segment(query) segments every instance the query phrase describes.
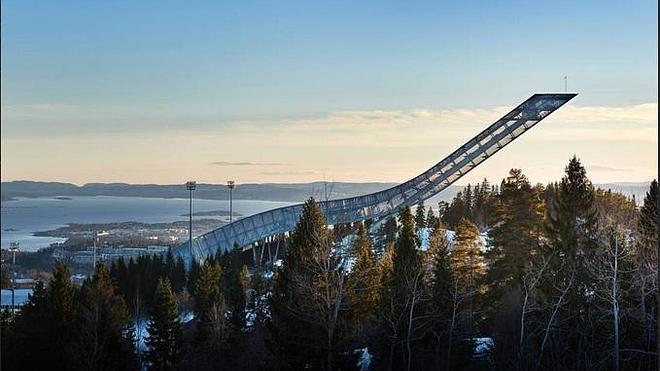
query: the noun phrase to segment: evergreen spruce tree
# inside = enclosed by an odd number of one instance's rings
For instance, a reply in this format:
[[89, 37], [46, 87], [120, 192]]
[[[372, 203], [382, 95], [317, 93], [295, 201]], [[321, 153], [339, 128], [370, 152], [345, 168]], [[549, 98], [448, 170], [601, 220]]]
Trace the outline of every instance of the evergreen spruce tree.
[[471, 184], [468, 183], [467, 187], [465, 189], [463, 194], [464, 198], [464, 204], [466, 208], [466, 214], [464, 217], [469, 220], [473, 220], [473, 212], [474, 210], [473, 205], [474, 201], [474, 197]]
[[176, 300], [168, 278], [160, 278], [157, 283], [153, 307], [150, 312], [148, 328], [149, 337], [147, 340], [149, 368], [153, 370], [171, 370], [175, 369], [180, 356], [183, 338]]
[[379, 248], [380, 253], [384, 252], [388, 245], [395, 242], [398, 228], [396, 220], [394, 217], [388, 217], [385, 223], [381, 227], [380, 231], [379, 231], [382, 238]]
[[0, 350], [2, 357], [0, 357], [0, 367], [5, 370], [13, 370], [18, 369], [16, 356], [17, 356], [16, 344], [18, 338], [15, 332], [15, 323], [13, 320], [13, 315], [9, 309], [4, 309], [0, 314]]
[[230, 317], [229, 319], [232, 326], [237, 332], [244, 330], [246, 326], [247, 290], [250, 288], [250, 280], [247, 265], [243, 265], [238, 269], [232, 269], [230, 278], [228, 277], [229, 284], [227, 289], [228, 305], [230, 313]]
[[351, 313], [351, 321], [354, 328], [355, 332], [359, 332], [368, 322], [372, 317], [379, 298], [379, 288], [380, 280], [378, 266], [376, 261], [373, 256], [373, 247], [370, 239], [363, 224], [359, 223], [358, 227], [357, 238], [354, 240], [352, 248], [355, 259], [355, 263], [348, 279], [349, 285], [348, 302]]
[[[55, 267], [46, 292], [46, 307], [47, 313], [45, 318], [47, 322], [44, 329], [47, 331], [42, 341], [50, 341], [53, 359], [51, 359], [52, 365], [67, 365], [64, 367], [72, 367], [71, 357], [69, 357], [68, 348], [74, 339], [71, 328], [74, 322], [75, 306], [74, 298], [76, 291], [71, 282], [69, 268], [62, 262], [58, 262]], [[53, 342], [54, 338], [59, 338], [61, 341]], [[32, 326], [35, 324], [26, 324]]]
[[421, 262], [417, 249], [419, 242], [415, 230], [415, 223], [411, 211], [409, 207], [405, 207], [399, 214], [399, 220], [401, 227], [394, 247], [393, 264], [393, 283], [397, 291], [403, 292], [404, 297], [407, 290], [406, 285], [406, 281], [409, 275], [418, 270]]
[[449, 333], [449, 325], [451, 321], [452, 307], [452, 303], [453, 299], [452, 294], [454, 278], [450, 261], [450, 254], [449, 243], [446, 237], [446, 231], [439, 219], [434, 226], [429, 239], [429, 247], [426, 254], [427, 270], [427, 277], [431, 300], [430, 305], [427, 306], [428, 316], [433, 319], [431, 332], [433, 336], [434, 344], [433, 349], [434, 367], [439, 370], [447, 363], [444, 354], [440, 351], [447, 348]]
[[597, 212], [594, 199], [594, 188], [587, 176], [586, 171], [575, 155], [565, 169], [565, 175], [552, 194], [552, 203], [547, 213], [548, 231], [553, 259], [550, 269], [553, 273], [552, 280], [542, 287], [545, 297], [558, 297], [557, 287], [568, 287], [564, 297], [562, 310], [556, 315], [556, 323], [562, 324], [551, 333], [559, 345], [545, 354], [544, 363], [553, 362], [553, 358], [562, 357], [558, 367], [586, 367], [596, 361], [594, 347], [595, 324], [592, 317], [596, 310], [594, 301], [589, 293], [595, 290], [596, 280], [587, 272], [594, 258], [601, 254], [596, 243], [597, 229]]
[[189, 293], [192, 294], [194, 293], [197, 282], [201, 269], [200, 265], [194, 258], [190, 265], [188, 273], [186, 277], [186, 287]]
[[494, 225], [489, 232], [491, 240], [491, 247], [486, 256], [489, 263], [488, 282], [492, 283], [491, 289], [496, 291], [502, 288], [512, 289], [520, 286], [524, 272], [534, 256], [540, 253], [539, 248], [543, 230], [543, 207], [538, 189], [533, 188], [520, 169], [512, 169], [503, 183], [495, 205]]
[[75, 368], [89, 370], [103, 370], [136, 369], [137, 365], [135, 357], [130, 318], [123, 298], [115, 292], [115, 288], [104, 264], [98, 263], [94, 274], [91, 279], [85, 282], [81, 288], [78, 308], [75, 318], [75, 343], [70, 350], [75, 361]]
[[[48, 304], [47, 298], [48, 294], [46, 287], [42, 281], [38, 281], [27, 301], [19, 313], [14, 316], [13, 332], [15, 336], [11, 341], [6, 343], [3, 338], [2, 348], [3, 346], [2, 363], [3, 369], [30, 370], [47, 369], [52, 366], [64, 369], [69, 363], [63, 354], [57, 352], [51, 339], [55, 334], [50, 317], [51, 313]], [[70, 338], [65, 332], [62, 336], [62, 343], [69, 342]], [[13, 353], [4, 353], [5, 347], [9, 347]], [[34, 357], [33, 354], [39, 354], [39, 357]], [[4, 327], [2, 331], [4, 336]]]
[[[634, 256], [635, 262], [634, 282], [633, 286], [638, 295], [635, 301], [639, 310], [639, 316], [642, 320], [642, 330], [637, 337], [641, 340], [638, 347], [652, 351], [660, 350], [657, 346], [658, 342], [656, 329], [658, 321], [658, 304], [660, 300], [660, 294], [658, 288], [658, 187], [657, 180], [653, 180], [645, 197], [639, 213], [637, 226], [639, 238], [636, 244]], [[648, 367], [654, 366], [652, 360]]]
[[410, 330], [415, 328], [412, 322], [419, 312], [418, 302], [423, 285], [423, 276], [421, 256], [417, 250], [419, 243], [415, 230], [415, 222], [410, 207], [404, 207], [399, 214], [400, 228], [397, 239], [393, 247], [391, 259], [391, 269], [382, 273], [384, 280], [380, 313], [381, 321], [379, 325], [383, 333], [383, 337], [388, 340], [382, 346], [384, 358], [380, 360], [389, 368], [410, 368], [412, 361], [412, 342], [414, 337]]
[[16, 336], [14, 348], [17, 369], [31, 370], [52, 369], [71, 369], [76, 366], [71, 356], [72, 345], [75, 339], [73, 328], [76, 308], [74, 299], [76, 294], [76, 290], [71, 283], [69, 268], [63, 263], [58, 260], [47, 287], [42, 282], [38, 282], [28, 300], [14, 319], [14, 332]]
[[333, 369], [337, 357], [341, 355], [340, 349], [343, 343], [343, 335], [340, 331], [343, 318], [347, 287], [341, 261], [333, 252], [332, 233], [326, 227], [322, 211], [312, 198], [305, 203], [300, 219], [291, 235], [284, 260], [283, 268], [278, 272], [272, 299], [272, 333], [277, 345], [276, 353], [280, 354], [290, 367], [296, 369], [305, 367]]
[[208, 342], [206, 343], [217, 342], [213, 345], [220, 345], [224, 343], [225, 338], [228, 334], [226, 332], [225, 314], [226, 306], [225, 296], [223, 292], [223, 272], [219, 263], [215, 262], [209, 258], [204, 264], [199, 274], [193, 296], [194, 300], [194, 311], [198, 319], [197, 330], [197, 341], [200, 343]]
[[185, 264], [183, 259], [180, 255], [179, 257], [177, 257], [174, 269], [172, 276], [172, 288], [175, 293], [180, 293], [184, 288], [186, 284], [186, 279]]
[[658, 246], [658, 183], [655, 179], [651, 182], [649, 190], [646, 194], [639, 215], [639, 229], [642, 239], [643, 245], [650, 249]]
[[583, 264], [577, 261], [583, 259], [587, 254], [591, 253], [590, 249], [594, 247], [594, 236], [596, 232], [597, 217], [594, 201], [594, 188], [587, 176], [586, 171], [575, 155], [566, 168], [566, 174], [562, 179], [554, 194], [553, 203], [548, 214], [549, 228], [553, 249], [573, 266]]
[[454, 278], [455, 292], [458, 296], [462, 297], [461, 301], [465, 301], [467, 307], [460, 308], [464, 314], [463, 319], [463, 327], [468, 335], [472, 335], [476, 328], [476, 319], [474, 315], [475, 310], [474, 299], [481, 289], [479, 287], [481, 278], [485, 272], [485, 264], [478, 240], [479, 236], [479, 232], [478, 227], [463, 217], [458, 224], [456, 230], [455, 242], [452, 249], [450, 257], [450, 262]]
[[438, 219], [435, 215], [433, 208], [429, 207], [428, 212], [426, 217], [426, 221], [427, 227], [434, 228], [432, 227], [436, 226]]
[[475, 287], [478, 277], [484, 273], [485, 267], [482, 254], [478, 244], [479, 231], [477, 227], [467, 219], [463, 218], [459, 222], [456, 229], [455, 241], [450, 258], [452, 269], [460, 285], [464, 287]]
[[[444, 210], [440, 215], [442, 221], [444, 225], [451, 229], [455, 229], [461, 218], [470, 218], [471, 216], [470, 205], [466, 188], [465, 192], [461, 191], [456, 194], [449, 205]], [[444, 205], [440, 203], [440, 210], [443, 210]], [[471, 195], [469, 195], [469, 196], [471, 200]]]
[[423, 200], [417, 205], [415, 217], [415, 222], [416, 230], [418, 231], [423, 228], [427, 227], [426, 218], [426, 211]]

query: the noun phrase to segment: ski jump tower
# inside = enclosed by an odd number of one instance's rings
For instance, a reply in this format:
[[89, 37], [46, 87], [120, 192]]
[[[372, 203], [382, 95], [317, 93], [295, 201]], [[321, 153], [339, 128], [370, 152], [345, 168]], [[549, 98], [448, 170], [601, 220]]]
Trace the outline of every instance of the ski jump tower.
[[[419, 175], [397, 186], [375, 193], [348, 198], [319, 202], [320, 207], [324, 210], [326, 222], [331, 225], [361, 221], [368, 219], [381, 220], [395, 213], [403, 207], [417, 204], [437, 194], [443, 190], [524, 133], [577, 95], [572, 93], [545, 93], [533, 95], [431, 168]], [[212, 254], [229, 250], [235, 247], [250, 247], [259, 241], [276, 234], [291, 231], [295, 226], [301, 214], [303, 205], [297, 204], [267, 211], [240, 219], [194, 238], [191, 245], [188, 241], [175, 247], [172, 252], [177, 256], [181, 256], [188, 264], [193, 260], [202, 261]]]

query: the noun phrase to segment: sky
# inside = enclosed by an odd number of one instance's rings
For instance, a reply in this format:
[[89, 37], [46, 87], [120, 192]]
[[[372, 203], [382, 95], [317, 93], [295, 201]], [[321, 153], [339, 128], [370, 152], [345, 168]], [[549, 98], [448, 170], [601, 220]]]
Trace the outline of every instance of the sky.
[[580, 95], [459, 181], [463, 183], [504, 178], [510, 168], [521, 168], [534, 183], [559, 180], [570, 157], [578, 155], [593, 182], [649, 181], [657, 177], [658, 155], [658, 78], [657, 1], [396, 1], [237, 1], [108, 1], [104, 2], [4, 0], [1, 6], [1, 181], [31, 180], [71, 182], [182, 183], [189, 179], [214, 184], [234, 179], [239, 183], [286, 183], [314, 181], [402, 182], [427, 169], [535, 92], [563, 92], [566, 75], [568, 90]]

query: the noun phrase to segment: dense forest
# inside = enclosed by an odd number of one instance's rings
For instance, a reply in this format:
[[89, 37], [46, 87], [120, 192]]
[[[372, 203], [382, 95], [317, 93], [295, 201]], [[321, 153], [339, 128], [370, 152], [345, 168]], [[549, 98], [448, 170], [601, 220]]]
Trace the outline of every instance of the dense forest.
[[2, 370], [69, 369], [73, 370], [172, 369], [275, 370], [651, 370], [657, 369], [657, 304], [658, 188], [654, 179], [642, 204], [615, 192], [594, 189], [579, 159], [571, 158], [560, 181], [545, 186], [531, 183], [520, 169], [514, 169], [498, 184], [483, 183], [467, 186], [450, 201], [431, 209], [422, 204], [400, 210], [397, 216], [376, 224], [373, 220], [353, 225], [325, 226], [323, 211], [309, 198], [297, 226], [286, 238], [285, 248], [267, 264], [254, 264], [238, 249], [189, 266], [170, 254], [97, 265], [95, 274], [80, 287], [73, 286], [67, 266], [57, 264], [48, 283], [38, 283], [27, 303], [18, 314], [2, 313]]

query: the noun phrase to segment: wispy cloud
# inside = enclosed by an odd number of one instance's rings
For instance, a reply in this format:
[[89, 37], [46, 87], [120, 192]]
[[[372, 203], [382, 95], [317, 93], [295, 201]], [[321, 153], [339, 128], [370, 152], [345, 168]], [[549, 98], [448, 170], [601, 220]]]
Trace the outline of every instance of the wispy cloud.
[[264, 175], [273, 176], [291, 176], [310, 175], [315, 175], [320, 173], [316, 171], [307, 170], [301, 171], [290, 170], [292, 171], [273, 171], [261, 172], [260, 174]]
[[220, 166], [279, 166], [283, 165], [282, 163], [274, 162], [239, 162], [219, 161], [215, 161], [210, 163], [211, 165]]
[[629, 172], [633, 170], [634, 169], [628, 168], [620, 168], [608, 166], [600, 165], [589, 165], [584, 168], [589, 171], [595, 171], [616, 172]]

